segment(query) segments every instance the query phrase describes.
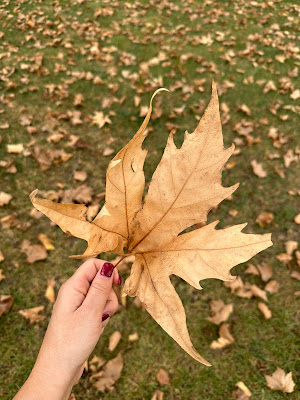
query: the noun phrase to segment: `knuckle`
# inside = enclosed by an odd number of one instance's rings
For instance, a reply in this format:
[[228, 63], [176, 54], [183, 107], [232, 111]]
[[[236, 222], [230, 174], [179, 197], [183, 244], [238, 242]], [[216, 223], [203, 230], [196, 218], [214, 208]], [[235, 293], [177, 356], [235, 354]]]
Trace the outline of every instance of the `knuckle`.
[[108, 289], [100, 282], [93, 282], [93, 284], [91, 286], [90, 291], [91, 289], [97, 292], [102, 295], [107, 295], [108, 291]]

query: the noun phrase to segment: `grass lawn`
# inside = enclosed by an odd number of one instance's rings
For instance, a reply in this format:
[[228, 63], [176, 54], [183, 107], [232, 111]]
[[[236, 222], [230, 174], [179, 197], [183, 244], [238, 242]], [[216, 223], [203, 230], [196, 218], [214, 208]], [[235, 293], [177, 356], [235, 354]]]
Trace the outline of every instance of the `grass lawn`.
[[[184, 130], [193, 131], [210, 98], [212, 79], [218, 83], [225, 147], [235, 142], [237, 151], [223, 172], [223, 186], [241, 182], [231, 201], [225, 201], [209, 214], [208, 221], [220, 220], [219, 228], [249, 221], [244, 233], [272, 233], [273, 246], [255, 257], [250, 263], [258, 265], [264, 262], [273, 268], [273, 278], [280, 283], [279, 292], [268, 296], [272, 319], [266, 320], [256, 306], [261, 299], [236, 297], [221, 281], [209, 279], [200, 283], [205, 290], [197, 291], [175, 276], [172, 281], [185, 306], [190, 334], [195, 348], [213, 365], [209, 369], [189, 357], [152, 319], [147, 312], [135, 306], [129, 297], [126, 307], [112, 318], [93, 354], [109, 359], [121, 352], [124, 359], [123, 371], [113, 390], [103, 393], [97, 391], [90, 381], [91, 372], [86, 372], [73, 392], [77, 400], [108, 399], [151, 399], [156, 389], [163, 391], [165, 400], [230, 399], [238, 381], [243, 381], [251, 391], [253, 400], [299, 399], [299, 385], [291, 395], [268, 389], [264, 375], [271, 375], [279, 365], [286, 373], [292, 371], [294, 381], [299, 383], [299, 301], [294, 294], [299, 288], [299, 282], [291, 277], [291, 271], [299, 270], [295, 256], [285, 265], [275, 257], [285, 251], [285, 241], [299, 239], [299, 227], [293, 219], [299, 212], [299, 122], [300, 100], [295, 93], [299, 86], [299, 5], [294, 1], [220, 1], [206, 0], [172, 1], [142, 0], [135, 2], [85, 0], [27, 1], [4, 0], [0, 5], [0, 161], [12, 161], [16, 168], [16, 174], [1, 166], [0, 190], [14, 196], [8, 204], [0, 207], [0, 218], [17, 212], [18, 225], [0, 230], [0, 248], [5, 258], [0, 265], [6, 278], [0, 282], [0, 294], [11, 295], [15, 298], [11, 310], [0, 317], [0, 400], [11, 399], [28, 375], [34, 363], [51, 315], [52, 306], [44, 296], [48, 279], [56, 278], [55, 292], [74, 272], [81, 262], [67, 257], [85, 251], [85, 242], [66, 235], [45, 217], [36, 220], [30, 214], [32, 207], [28, 195], [36, 188], [45, 191], [74, 188], [82, 184], [73, 180], [74, 170], [87, 171], [86, 184], [93, 188], [93, 203], [105, 188], [105, 171], [112, 156], [102, 156], [107, 146], [116, 154], [136, 132], [142, 121], [141, 106], [148, 106], [152, 93], [161, 86], [171, 90], [159, 94], [154, 101], [154, 111], [145, 145], [149, 150], [144, 169], [148, 184], [161, 157], [171, 125], [176, 127], [175, 144], [182, 144]], [[211, 350], [209, 344], [218, 337], [218, 327], [204, 319], [210, 315], [210, 301], [218, 299], [233, 304], [234, 310], [229, 320], [234, 343], [220, 350]], [[53, 240], [55, 250], [49, 252], [46, 260], [29, 264], [20, 249], [24, 238], [37, 245], [40, 232]], [[34, 156], [39, 149], [43, 152], [63, 149], [73, 156], [64, 163], [58, 155], [47, 170], [43, 170]], [[45, 320], [32, 324], [17, 311], [44, 305]], [[234, 267], [232, 273], [261, 288], [265, 285], [259, 276], [244, 274], [250, 262]], [[122, 333], [121, 342], [112, 354], [107, 348], [109, 335], [117, 329]], [[91, 122], [93, 114], [101, 111], [112, 120], [101, 128]], [[155, 376], [161, 367], [169, 373], [170, 385], [160, 385]], [[275, 217], [269, 225], [261, 226], [255, 220], [265, 210]], [[252, 172], [251, 160], [262, 164], [268, 176], [260, 178]], [[7, 144], [24, 144], [24, 153], [16, 154], [7, 152]], [[295, 159], [287, 168], [283, 161], [289, 150]], [[138, 331], [139, 340], [131, 343], [127, 336]], [[57, 143], [49, 141], [49, 135], [62, 133]], [[73, 104], [77, 94], [83, 95], [82, 106]], [[80, 111], [80, 123], [74, 122], [74, 111]], [[101, 258], [111, 260], [115, 255], [101, 254]], [[72, 145], [73, 134], [80, 138]], [[276, 135], [270, 135], [270, 128], [275, 128]], [[136, 95], [141, 103], [133, 102]]]

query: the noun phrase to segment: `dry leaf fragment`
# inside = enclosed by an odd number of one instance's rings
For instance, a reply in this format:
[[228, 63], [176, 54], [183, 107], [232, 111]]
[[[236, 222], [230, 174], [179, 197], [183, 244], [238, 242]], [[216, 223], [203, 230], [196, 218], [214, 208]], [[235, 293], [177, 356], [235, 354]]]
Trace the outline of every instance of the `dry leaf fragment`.
[[29, 263], [33, 263], [37, 261], [43, 260], [47, 258], [47, 252], [44, 246], [40, 245], [31, 245], [29, 241], [25, 239], [22, 243], [21, 248], [21, 252], [22, 252], [26, 253], [27, 257], [27, 262]]
[[53, 278], [47, 281], [47, 286], [45, 294], [45, 296], [49, 301], [50, 303], [54, 303], [55, 301], [55, 292], [54, 288], [55, 284], [55, 279]]
[[0, 262], [4, 261], [5, 259], [5, 258], [1, 250], [0, 251]]
[[246, 274], [259, 275], [260, 275], [260, 273], [257, 268], [257, 267], [252, 264], [249, 264], [248, 268], [244, 271]]
[[190, 355], [204, 364], [209, 365], [195, 350], [189, 337], [183, 305], [168, 276], [175, 274], [182, 278], [197, 289], [201, 289], [200, 280], [210, 278], [225, 280], [234, 279], [230, 274], [231, 267], [248, 260], [257, 253], [272, 245], [270, 234], [260, 235], [242, 233], [245, 224], [222, 229], [215, 229], [218, 221], [181, 235], [182, 231], [198, 223], [206, 223], [208, 212], [235, 191], [238, 185], [226, 188], [221, 185], [222, 168], [234, 150], [234, 146], [224, 149], [216, 86], [213, 82], [211, 101], [194, 132], [190, 134], [186, 131], [184, 143], [179, 149], [175, 146], [171, 132], [162, 158], [154, 174], [144, 203], [142, 203], [145, 181], [143, 166], [147, 151], [141, 148], [147, 133], [146, 129], [151, 113], [153, 95], [150, 103], [150, 107], [142, 125], [134, 137], [113, 159], [108, 166], [106, 185], [106, 202], [92, 223], [86, 221], [86, 206], [75, 204], [57, 204], [50, 201], [36, 198], [36, 191], [31, 194], [33, 205], [61, 227], [64, 231], [88, 241], [88, 248], [80, 258], [94, 256], [105, 251], [111, 251], [124, 257], [123, 248], [127, 250], [126, 254], [135, 255], [130, 277], [126, 280], [123, 291], [130, 296], [138, 296], [143, 306], [171, 337]]
[[161, 368], [157, 373], [156, 377], [157, 377], [158, 382], [162, 385], [168, 385], [170, 384], [170, 380], [169, 375], [167, 371]]
[[294, 217], [294, 222], [299, 225], [300, 223], [300, 213]]
[[110, 147], [106, 147], [103, 152], [103, 156], [109, 156], [113, 154], [114, 153], [114, 149], [113, 149]]
[[260, 178], [266, 178], [267, 174], [267, 173], [264, 169], [261, 163], [259, 163], [255, 160], [252, 160], [251, 163], [253, 170], [254, 174]]
[[298, 242], [296, 241], [288, 241], [286, 242], [285, 243], [286, 253], [291, 256], [296, 249], [297, 251], [298, 246]]
[[270, 310], [266, 304], [261, 302], [259, 302], [258, 305], [259, 310], [261, 311], [266, 319], [270, 319], [272, 316], [272, 314]]
[[101, 111], [99, 112], [95, 112], [93, 118], [92, 117], [92, 122], [93, 126], [95, 124], [100, 128], [102, 128], [106, 123], [111, 124], [111, 121], [108, 115], [105, 116], [103, 112]]
[[3, 273], [3, 271], [4, 270], [0, 269], [0, 282], [6, 278], [6, 277]]
[[12, 199], [12, 195], [9, 194], [2, 191], [0, 191], [0, 206], [7, 205], [11, 200]]
[[259, 214], [256, 220], [256, 224], [257, 223], [262, 227], [264, 227], [272, 223], [274, 219], [274, 215], [271, 213], [267, 212], [263, 212]]
[[249, 400], [252, 394], [251, 393], [247, 386], [244, 384], [245, 383], [241, 381], [236, 383], [237, 389], [232, 393], [235, 400]]
[[151, 399], [152, 400], [163, 400], [164, 394], [164, 393], [159, 390], [156, 390], [154, 393], [154, 394]]
[[12, 305], [14, 300], [12, 296], [10, 295], [0, 295], [0, 318], [1, 316], [1, 315], [6, 314], [8, 313]]
[[46, 236], [46, 235], [42, 233], [38, 235], [38, 238], [43, 245], [47, 251], [50, 251], [55, 249], [54, 245], [52, 244], [53, 240]]
[[258, 287], [257, 285], [251, 285], [251, 290], [254, 296], [257, 297], [261, 298], [262, 299], [267, 302], [268, 302], [267, 295], [266, 297], [266, 292]]
[[233, 311], [233, 304], [227, 304], [226, 306], [222, 300], [212, 300], [210, 304], [211, 309], [212, 317], [207, 317], [206, 320], [215, 324], [218, 325], [222, 322], [223, 322], [227, 321], [230, 315]]
[[276, 280], [272, 280], [270, 281], [269, 281], [266, 285], [264, 289], [271, 294], [277, 293], [279, 289], [279, 284]]
[[109, 343], [108, 348], [112, 353], [115, 350], [120, 341], [122, 336], [121, 332], [117, 331], [115, 331], [115, 332], [111, 334], [109, 338]]
[[87, 173], [84, 171], [75, 171], [73, 175], [73, 178], [78, 181], [83, 182], [87, 179]]
[[289, 372], [287, 375], [281, 368], [277, 367], [276, 371], [271, 375], [265, 375], [265, 378], [267, 382], [268, 387], [274, 390], [279, 390], [283, 392], [284, 393], [292, 393], [294, 390], [295, 384], [292, 378], [292, 372]]
[[133, 332], [135, 333], [129, 335], [128, 338], [129, 341], [131, 342], [135, 341], [139, 339], [138, 333], [137, 332]]
[[262, 264], [257, 266], [258, 269], [260, 273], [261, 277], [264, 282], [267, 282], [272, 276], [273, 272], [271, 266], [263, 262], [262, 263]]
[[292, 256], [286, 253], [279, 253], [281, 254], [277, 254], [276, 257], [280, 262], [286, 265], [287, 264], [292, 260]]
[[18, 154], [23, 153], [24, 149], [24, 145], [21, 143], [19, 144], [9, 144], [7, 145], [7, 149], [8, 153]]
[[299, 281], [300, 281], [300, 272], [295, 270], [291, 272], [291, 277]]
[[215, 340], [210, 344], [210, 348], [215, 349], [219, 349], [231, 344], [234, 342], [234, 339], [229, 330], [229, 325], [228, 323], [224, 323], [220, 326], [219, 331], [219, 335], [220, 337], [216, 340]]
[[119, 353], [115, 358], [107, 362], [103, 369], [104, 370], [99, 373], [97, 381], [93, 384], [99, 391], [104, 392], [106, 388], [107, 389], [111, 389], [117, 380], [120, 378], [122, 369], [123, 369], [123, 359], [121, 355], [121, 353]]
[[44, 310], [44, 306], [38, 306], [29, 309], [23, 310], [19, 310], [19, 314], [20, 314], [27, 319], [29, 319], [30, 323], [38, 322], [43, 320], [47, 317], [43, 315], [39, 315], [39, 312]]

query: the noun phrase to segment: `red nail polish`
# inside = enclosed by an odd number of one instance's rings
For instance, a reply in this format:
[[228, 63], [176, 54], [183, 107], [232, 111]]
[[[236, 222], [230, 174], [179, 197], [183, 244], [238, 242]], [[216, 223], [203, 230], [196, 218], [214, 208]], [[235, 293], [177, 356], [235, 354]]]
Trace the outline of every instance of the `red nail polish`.
[[100, 270], [100, 275], [108, 277], [111, 277], [113, 273], [113, 271], [115, 267], [114, 265], [108, 262], [105, 262], [102, 267], [101, 272]]
[[104, 313], [102, 316], [102, 322], [109, 318], [110, 315], [108, 313]]
[[122, 280], [121, 276], [119, 274], [118, 282], [118, 286], [121, 286]]

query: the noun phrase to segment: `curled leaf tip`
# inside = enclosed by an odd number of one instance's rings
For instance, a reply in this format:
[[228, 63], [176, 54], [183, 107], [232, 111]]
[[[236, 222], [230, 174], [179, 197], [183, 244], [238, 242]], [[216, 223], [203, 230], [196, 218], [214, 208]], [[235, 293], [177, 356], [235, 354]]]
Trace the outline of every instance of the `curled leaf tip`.
[[150, 107], [152, 106], [152, 102], [154, 98], [157, 94], [158, 93], [162, 91], [166, 91], [169, 92], [169, 90], [165, 88], [160, 88], [156, 90], [153, 94], [150, 101]]
[[31, 192], [29, 196], [31, 201], [33, 201], [37, 194], [38, 193], [38, 189], [35, 189], [35, 190]]

